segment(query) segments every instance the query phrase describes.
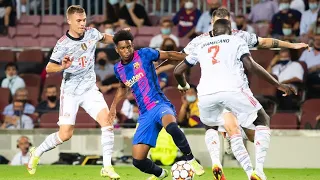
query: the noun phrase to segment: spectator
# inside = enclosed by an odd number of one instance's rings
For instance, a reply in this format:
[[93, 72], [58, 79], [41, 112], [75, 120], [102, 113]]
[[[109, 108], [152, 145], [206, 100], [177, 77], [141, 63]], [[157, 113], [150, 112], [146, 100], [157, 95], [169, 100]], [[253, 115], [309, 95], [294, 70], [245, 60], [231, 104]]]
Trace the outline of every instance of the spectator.
[[310, 9], [304, 12], [302, 15], [300, 27], [300, 36], [306, 35], [307, 34], [309, 29], [312, 24], [312, 23], [316, 22], [317, 17], [319, 9], [319, 2], [320, 0], [309, 0], [309, 7]]
[[316, 22], [314, 22], [311, 26], [309, 30], [309, 38], [311, 38], [315, 35], [319, 35], [320, 33], [320, 11], [318, 11], [318, 14]]
[[151, 26], [147, 13], [144, 7], [136, 2], [135, 0], [125, 0], [125, 6], [124, 6], [120, 9], [119, 18], [119, 23], [120, 27], [137, 26], [135, 27], [147, 26]]
[[283, 25], [282, 29], [283, 35], [283, 36], [282, 40], [287, 41], [292, 43], [296, 43], [299, 42], [299, 38], [294, 34], [293, 33], [293, 24], [290, 22], [284, 22]]
[[306, 50], [303, 52], [299, 60], [305, 62], [307, 65], [308, 71], [307, 84], [309, 92], [308, 93], [312, 96], [318, 93], [313, 87], [315, 85], [320, 85], [320, 35], [316, 35], [314, 38], [314, 45], [312, 49], [310, 51]]
[[178, 121], [181, 126], [194, 127], [201, 127], [203, 126], [200, 120], [198, 103], [197, 90], [195, 85], [191, 85], [190, 83], [190, 88], [191, 89], [187, 90], [186, 95], [182, 97], [182, 105], [178, 115]]
[[[178, 48], [173, 39], [169, 38], [166, 38], [163, 42], [160, 48], [160, 50], [169, 51], [178, 51]], [[160, 74], [173, 69], [179, 62], [176, 62], [176, 64], [172, 62], [169, 63], [171, 64], [167, 64], [165, 63], [161, 65], [161, 66], [156, 69], [156, 72], [159, 76]], [[160, 76], [164, 77], [163, 75]], [[166, 84], [167, 86], [167, 83]]]
[[[113, 23], [111, 22], [113, 21], [107, 20], [106, 21], [102, 23], [103, 31], [103, 32], [107, 34], [114, 35], [115, 31], [114, 33], [115, 28]], [[97, 44], [97, 48], [114, 48], [114, 44], [110, 43], [112, 44], [106, 44], [98, 42]]]
[[250, 13], [248, 18], [251, 22], [256, 23], [269, 23], [272, 19], [273, 15], [277, 13], [278, 11], [278, 6], [276, 2], [275, 1], [267, 0], [260, 0], [260, 2], [254, 5], [251, 9], [251, 13]]
[[290, 4], [290, 8], [293, 9], [294, 9], [300, 12], [301, 13], [305, 12], [305, 4], [303, 0], [292, 0]]
[[250, 33], [254, 33], [255, 32], [253, 27], [251, 25], [247, 24], [247, 22], [245, 16], [241, 15], [238, 15], [235, 20], [236, 24], [238, 30], [241, 30], [246, 31]]
[[2, 125], [1, 124], [1, 129], [33, 129], [34, 126], [33, 121], [29, 116], [25, 115], [24, 110], [24, 102], [23, 102], [19, 100], [14, 100], [13, 104], [13, 108], [14, 114], [11, 116], [6, 115], [4, 119], [4, 121]]
[[107, 4], [107, 8], [105, 8], [106, 20], [111, 22], [112, 23], [117, 23], [119, 19], [120, 4], [119, 0], [108, 0], [106, 6]]
[[115, 75], [113, 67], [114, 65], [109, 61], [108, 56], [105, 51], [101, 51], [97, 53], [96, 59], [97, 63], [98, 63], [95, 69], [96, 74], [99, 76], [102, 81], [111, 77]]
[[10, 20], [10, 16], [12, 9], [12, 7], [11, 0], [0, 0], [0, 34], [7, 35], [8, 31], [8, 27], [10, 23], [9, 20]]
[[126, 99], [124, 100], [120, 113], [122, 117], [122, 121], [125, 125], [123, 126], [129, 128], [134, 128], [137, 121], [139, 117], [139, 111], [138, 107], [136, 103], [136, 101], [131, 91], [129, 91]]
[[221, 5], [219, 1], [220, 0], [210, 0], [212, 1], [207, 0], [208, 5], [210, 8], [209, 10], [203, 13], [200, 17], [198, 22], [196, 26], [195, 32], [198, 34], [206, 33], [210, 31], [212, 29], [211, 20], [212, 19], [211, 17], [214, 10], [218, 9]]
[[18, 74], [17, 72], [18, 68], [16, 64], [11, 62], [7, 64], [6, 63], [5, 70], [6, 78], [2, 80], [1, 87], [4, 88], [9, 88], [11, 95], [14, 95], [17, 89], [26, 87], [25, 86], [25, 84], [24, 80], [17, 75]]
[[194, 4], [193, 0], [184, 0], [184, 4], [183, 2], [184, 7], [180, 8], [180, 9], [175, 15], [172, 20], [174, 24], [174, 25], [178, 25], [178, 36], [181, 37], [191, 38], [191, 39], [196, 36], [195, 31], [195, 27], [201, 15], [201, 11], [194, 6]]
[[283, 36], [282, 27], [283, 27], [283, 23], [288, 21], [292, 22], [293, 26], [292, 33], [298, 36], [299, 34], [299, 25], [301, 17], [301, 13], [299, 11], [292, 9], [290, 9], [290, 4], [291, 0], [279, 0], [279, 12], [274, 15], [272, 19], [272, 33], [271, 31], [272, 36], [276, 37]]
[[[298, 89], [297, 84], [299, 84], [303, 83], [303, 79], [304, 71], [302, 66], [298, 62], [292, 61], [289, 49], [281, 49], [278, 55], [274, 57], [269, 66], [267, 69], [269, 73], [275, 75], [280, 83], [289, 84], [295, 88], [297, 91]], [[283, 97], [281, 92], [280, 91], [277, 95], [279, 102], [279, 108], [283, 110], [292, 110], [298, 107], [294, 102], [294, 96], [289, 96]]]
[[162, 44], [164, 39], [169, 38], [173, 39], [174, 40], [176, 45], [179, 46], [179, 40], [176, 36], [172, 34], [172, 25], [173, 27], [172, 21], [168, 19], [164, 19], [161, 24], [161, 34], [159, 34], [153, 37], [150, 41], [149, 47], [154, 48], [160, 48], [161, 44]]
[[57, 91], [57, 87], [54, 85], [48, 85], [45, 90], [46, 100], [43, 101], [38, 104], [35, 111], [35, 115], [39, 117], [43, 114], [49, 112], [54, 111], [58, 111], [59, 109], [59, 100], [57, 96], [58, 92]]
[[[28, 93], [27, 89], [23, 88], [20, 88], [19, 90], [18, 88], [13, 98], [15, 100], [16, 100], [20, 101], [24, 103], [24, 114], [33, 114], [35, 110], [35, 107], [32, 105], [28, 103], [27, 104], [28, 98]], [[3, 113], [4, 116], [13, 116], [14, 114], [13, 103], [7, 105], [4, 110]]]
[[26, 136], [21, 136], [17, 141], [17, 147], [19, 150], [19, 151], [13, 158], [9, 164], [12, 165], [16, 166], [19, 165], [26, 165], [28, 162], [30, 157], [28, 153], [29, 153], [29, 149], [32, 145], [28, 137]]

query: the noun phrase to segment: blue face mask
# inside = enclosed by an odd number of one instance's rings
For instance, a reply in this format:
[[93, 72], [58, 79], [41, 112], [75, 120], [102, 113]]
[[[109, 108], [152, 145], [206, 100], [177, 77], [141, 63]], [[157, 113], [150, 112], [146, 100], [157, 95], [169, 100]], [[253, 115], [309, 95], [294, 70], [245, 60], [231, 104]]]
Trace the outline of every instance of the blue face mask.
[[288, 28], [283, 28], [282, 30], [284, 35], [287, 36], [292, 34], [292, 29]]
[[167, 35], [171, 34], [171, 29], [169, 28], [161, 28], [161, 33], [165, 35]]
[[134, 4], [134, 2], [129, 2], [131, 3], [126, 3], [127, 10], [128, 9], [130, 9]]
[[187, 94], [186, 99], [189, 103], [195, 102], [197, 98], [196, 97], [195, 95], [189, 96]]
[[309, 3], [309, 8], [312, 10], [314, 10], [318, 8], [318, 3]]
[[118, 3], [120, 1], [118, 0], [109, 0], [109, 3], [112, 5], [114, 5]]
[[288, 10], [290, 6], [290, 4], [288, 3], [280, 3], [279, 6], [279, 11], [286, 10]]

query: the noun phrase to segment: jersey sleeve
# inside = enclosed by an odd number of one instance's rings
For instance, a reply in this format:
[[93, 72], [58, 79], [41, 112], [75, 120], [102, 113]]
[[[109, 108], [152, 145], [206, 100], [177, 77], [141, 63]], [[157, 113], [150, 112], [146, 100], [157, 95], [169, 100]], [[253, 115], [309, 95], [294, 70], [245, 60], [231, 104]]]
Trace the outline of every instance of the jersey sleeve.
[[199, 37], [197, 37], [195, 38], [189, 42], [185, 48], [183, 49], [183, 53], [187, 54], [191, 54], [194, 50], [201, 42]]
[[95, 28], [92, 28], [93, 33], [96, 40], [98, 41], [102, 40], [104, 36], [103, 35], [102, 33]]
[[156, 61], [158, 60], [160, 56], [160, 52], [158, 50], [150, 48], [141, 48], [139, 54], [140, 52], [141, 57], [146, 57], [144, 58], [143, 59], [149, 62]]
[[241, 31], [241, 30], [237, 32], [234, 34], [239, 36], [238, 37], [242, 38], [247, 44], [248, 47], [249, 45], [249, 49], [250, 48], [258, 46], [259, 42], [258, 40], [258, 36], [254, 33], [250, 33], [245, 31]]
[[67, 53], [67, 48], [64, 46], [59, 42], [58, 41], [54, 48], [50, 58], [50, 62], [58, 64], [60, 64], [63, 58]]
[[193, 66], [197, 64], [199, 60], [198, 57], [198, 55], [195, 51], [193, 52], [187, 56], [184, 62], [188, 65], [192, 67]]
[[237, 59], [241, 60], [242, 56], [247, 54], [251, 55], [250, 54], [249, 48], [247, 44], [244, 40], [240, 39], [239, 38], [238, 44], [238, 48], [237, 53], [236, 55]]

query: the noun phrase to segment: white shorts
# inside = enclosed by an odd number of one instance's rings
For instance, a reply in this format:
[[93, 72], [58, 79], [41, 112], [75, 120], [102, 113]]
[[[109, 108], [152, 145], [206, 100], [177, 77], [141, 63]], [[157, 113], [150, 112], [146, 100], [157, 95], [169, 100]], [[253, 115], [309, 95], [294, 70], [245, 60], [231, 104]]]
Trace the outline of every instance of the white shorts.
[[58, 125], [74, 125], [79, 106], [81, 106], [93, 119], [97, 120], [97, 116], [99, 112], [103, 109], [107, 108], [108, 111], [108, 105], [107, 105], [101, 92], [99, 92], [97, 87], [95, 87], [80, 96], [76, 95], [66, 94], [63, 93], [63, 90], [61, 90], [60, 99], [59, 120]]
[[252, 127], [253, 123], [257, 117], [257, 113], [262, 107], [260, 103], [256, 99], [253, 95], [250, 89], [243, 90], [231, 92], [220, 92], [208, 95], [199, 96], [199, 103], [198, 103], [200, 114], [200, 118], [203, 123], [208, 126], [224, 126], [224, 120], [222, 116], [225, 109], [231, 111], [237, 118], [239, 125], [246, 128]]

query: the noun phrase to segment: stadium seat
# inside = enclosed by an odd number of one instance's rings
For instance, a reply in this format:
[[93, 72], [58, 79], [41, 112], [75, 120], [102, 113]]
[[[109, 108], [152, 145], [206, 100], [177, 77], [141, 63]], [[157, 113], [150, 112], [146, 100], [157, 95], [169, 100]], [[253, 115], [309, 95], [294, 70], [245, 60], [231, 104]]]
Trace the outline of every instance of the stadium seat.
[[106, 16], [102, 15], [94, 15], [90, 17], [90, 22], [101, 23], [105, 21], [106, 20]]
[[40, 75], [36, 74], [21, 74], [20, 76], [24, 81], [27, 87], [36, 87], [40, 89], [41, 83], [41, 79]]
[[251, 90], [255, 96], [259, 96], [274, 97], [276, 94], [277, 88], [273, 86], [264, 80], [259, 77], [255, 75], [251, 75], [249, 76], [250, 88]]
[[10, 27], [9, 25], [8, 32], [8, 37], [13, 38], [15, 37], [17, 32], [15, 31], [17, 31], [16, 28], [17, 27]]
[[159, 34], [160, 32], [160, 27], [156, 26], [155, 27], [151, 26], [143, 26], [139, 28], [138, 29], [137, 36], [151, 36], [151, 38], [154, 36]]
[[36, 38], [37, 37], [39, 33], [39, 29], [38, 28], [33, 26], [34, 25], [17, 25], [16, 28], [16, 35], [14, 36], [30, 36], [34, 38]]
[[5, 104], [5, 106], [9, 104], [9, 99], [11, 95], [11, 93], [9, 89], [7, 88], [0, 88], [0, 95], [1, 93], [0, 99], [0, 103], [1, 105]]
[[42, 54], [41, 50], [24, 50], [26, 51], [22, 51], [18, 57], [17, 62], [17, 64], [19, 68], [19, 72], [22, 73], [33, 73], [40, 74], [44, 66], [43, 63], [43, 52]]
[[13, 51], [9, 50], [0, 50], [0, 56], [1, 54], [0, 58], [0, 62], [14, 62], [15, 60], [15, 53]]
[[148, 16], [150, 21], [153, 27], [154, 26], [158, 26], [160, 21], [160, 17], [156, 15], [150, 15]]
[[56, 73], [54, 74], [48, 74], [46, 79], [45, 80], [43, 87], [43, 91], [41, 95], [41, 99], [44, 100], [46, 99], [45, 94], [45, 88], [49, 85], [55, 85], [58, 89], [58, 90], [57, 94], [59, 98], [60, 92], [59, 87], [60, 89], [61, 83], [63, 78], [61, 73]]
[[271, 118], [270, 125], [271, 129], [296, 129], [298, 128], [297, 124], [298, 122], [298, 118], [296, 114], [292, 113], [275, 113]]
[[307, 100], [303, 103], [301, 107], [302, 113], [302, 114], [311, 113], [319, 113], [320, 115], [320, 99], [311, 99]]
[[139, 48], [144, 47], [148, 47], [150, 43], [150, 41], [153, 36], [149, 35], [139, 36], [139, 35], [135, 37], [134, 42], [134, 43], [137, 48], [141, 47]]
[[275, 54], [275, 52], [268, 49], [260, 49], [258, 50], [251, 50], [250, 52], [254, 60], [259, 64], [266, 69], [270, 63], [273, 58]]
[[62, 30], [61, 26], [58, 26], [54, 24], [45, 25], [47, 24], [41, 24], [39, 27], [39, 36], [44, 37], [42, 36], [46, 36], [48, 37], [53, 36], [57, 38], [60, 38], [62, 35]]
[[3, 47], [16, 47], [16, 41], [13, 40], [13, 39], [6, 37], [4, 37], [0, 36], [0, 46]]
[[[110, 108], [116, 93], [116, 90], [111, 90], [113, 91], [106, 93], [108, 94], [104, 94], [104, 98], [109, 108]], [[116, 107], [117, 112], [120, 112], [123, 104], [123, 101], [126, 99], [124, 99], [118, 103], [117, 108]]]
[[38, 26], [40, 23], [40, 16], [36, 15], [21, 15], [20, 20], [19, 18], [18, 24], [24, 25], [28, 25], [33, 24], [31, 25]]
[[171, 102], [174, 106], [177, 112], [179, 112], [180, 109], [182, 104], [181, 99], [182, 95], [181, 94], [177, 88], [178, 87], [166, 87], [163, 91], [165, 95]]
[[39, 42], [38, 40], [31, 37], [25, 36], [16, 36], [14, 40], [15, 40], [15, 43], [17, 47], [39, 47]]
[[57, 123], [59, 119], [59, 112], [49, 112], [44, 114], [43, 114], [40, 119], [39, 127], [42, 128], [58, 128], [59, 126], [58, 127]]
[[38, 39], [41, 47], [45, 47], [52, 48], [56, 45], [58, 38], [54, 37], [44, 37], [40, 36]]
[[78, 112], [76, 119], [75, 128], [95, 128], [99, 125], [96, 122], [90, 115], [85, 112]]
[[36, 87], [28, 87], [27, 85], [26, 89], [27, 89], [29, 93], [28, 94], [28, 98], [31, 104], [35, 106], [39, 105], [38, 104], [38, 101], [40, 92], [40, 88]]
[[317, 112], [306, 112], [302, 114], [301, 119], [300, 125], [300, 129], [314, 129], [317, 123], [316, 118], [320, 113], [319, 111]]
[[182, 47], [186, 47], [190, 41], [190, 39], [188, 38], [179, 38], [179, 46]]
[[192, 84], [197, 86], [199, 83], [201, 75], [201, 69], [199, 63], [198, 64], [191, 68], [191, 70], [189, 78], [189, 82]]
[[63, 25], [64, 21], [64, 17], [61, 15], [44, 15], [46, 16], [42, 16], [41, 20], [41, 24], [56, 24], [56, 25], [61, 27]]
[[[69, 24], [65, 23], [66, 24], [63, 24], [62, 28], [62, 32], [64, 35], [67, 31], [68, 29], [69, 31]], [[62, 35], [61, 34], [61, 36], [62, 36]]]

